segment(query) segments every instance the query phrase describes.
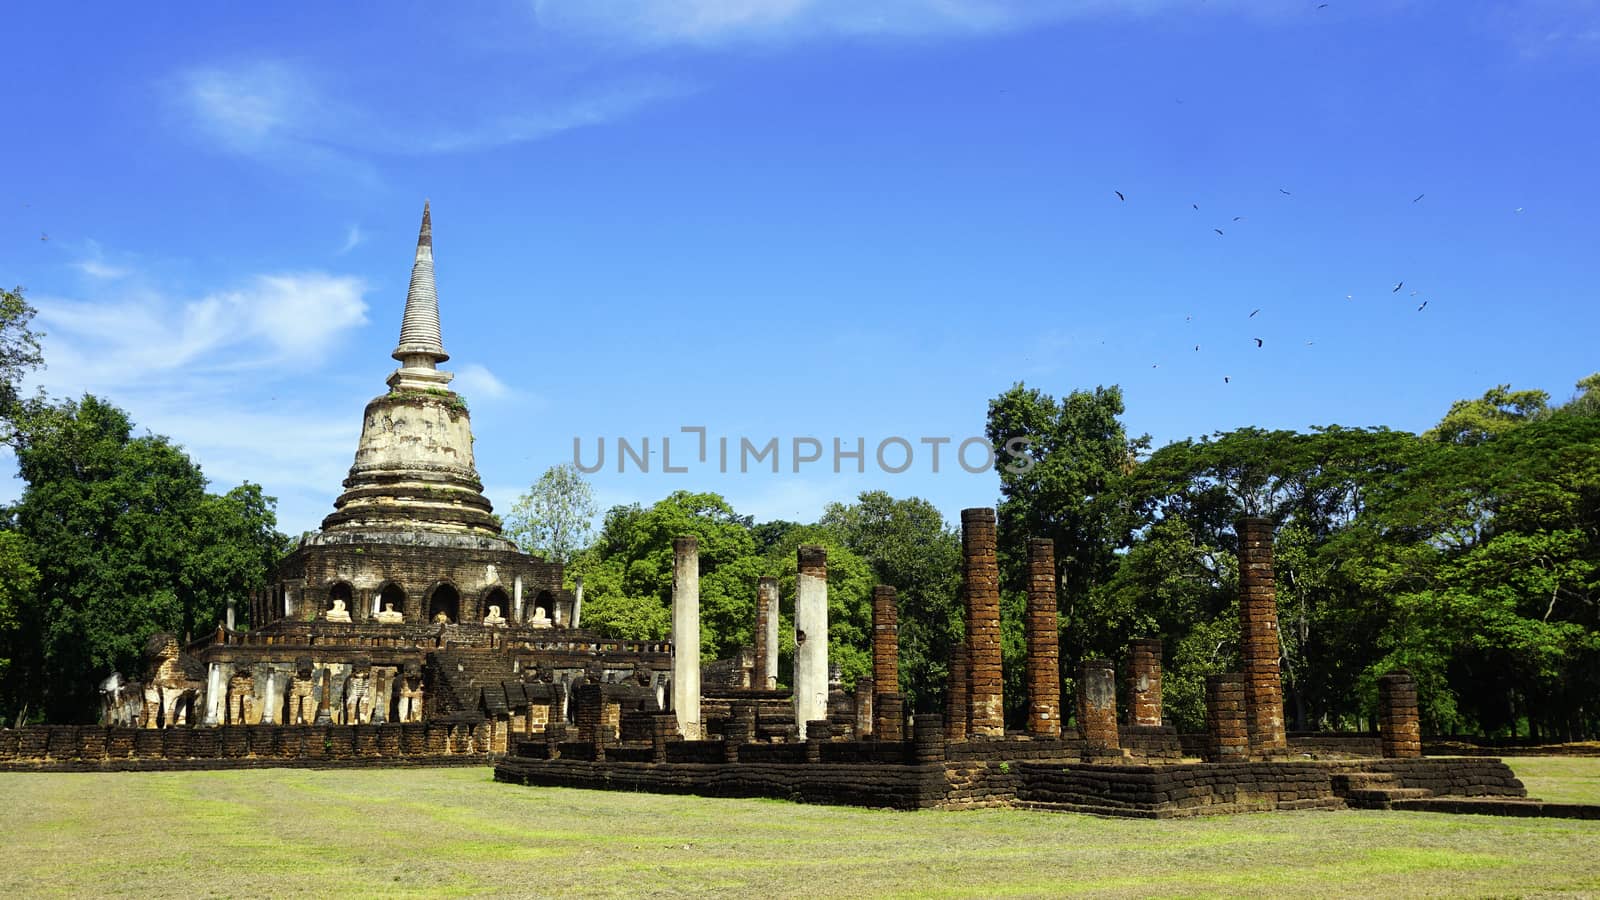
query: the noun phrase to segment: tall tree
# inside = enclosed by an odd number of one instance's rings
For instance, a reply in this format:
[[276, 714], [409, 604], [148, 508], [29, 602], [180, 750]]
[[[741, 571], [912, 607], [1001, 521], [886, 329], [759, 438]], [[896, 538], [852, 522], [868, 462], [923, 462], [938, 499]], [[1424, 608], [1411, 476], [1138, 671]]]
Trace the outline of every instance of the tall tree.
[[22, 287], [11, 290], [0, 289], [0, 438], [9, 441], [12, 435], [12, 421], [20, 411], [21, 381], [27, 373], [42, 366], [43, 360], [39, 339], [41, 335], [33, 331], [30, 326], [36, 311], [24, 298]]
[[548, 468], [528, 491], [519, 497], [507, 519], [507, 531], [524, 551], [540, 555], [550, 562], [567, 563], [588, 543], [597, 509], [592, 487], [571, 463]]
[[151, 435], [135, 437], [125, 412], [90, 395], [77, 402], [29, 401], [15, 439], [19, 473], [26, 483], [21, 499], [8, 511], [39, 575], [36, 593], [19, 610], [20, 630], [26, 638], [4, 685], [4, 703], [43, 708], [51, 721], [82, 720], [94, 714], [97, 682], [112, 671], [137, 672], [145, 639], [158, 630], [186, 633], [215, 625], [227, 600], [263, 582], [286, 542], [274, 529], [273, 501], [249, 484], [221, 498], [207, 493], [201, 469], [167, 438]]

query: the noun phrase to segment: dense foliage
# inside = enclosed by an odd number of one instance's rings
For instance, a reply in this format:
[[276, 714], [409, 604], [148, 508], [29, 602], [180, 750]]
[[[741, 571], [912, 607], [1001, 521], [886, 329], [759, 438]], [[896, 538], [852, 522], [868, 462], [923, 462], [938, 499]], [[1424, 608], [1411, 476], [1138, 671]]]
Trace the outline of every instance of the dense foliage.
[[1600, 494], [1600, 377], [1590, 376], [1572, 401], [1553, 408], [1544, 393], [1497, 387], [1478, 399], [1455, 403], [1437, 427], [1420, 436], [1391, 430], [1331, 426], [1304, 433], [1247, 428], [1167, 445], [1118, 473], [1112, 467], [1116, 446], [1136, 447], [1105, 416], [1122, 412], [1115, 391], [1076, 392], [1052, 411], [1050, 398], [1018, 386], [991, 404], [990, 434], [1010, 434], [1018, 406], [1036, 409], [1031, 427], [1046, 429], [1045, 450], [1073, 448], [1065, 477], [1048, 460], [1023, 476], [1002, 472], [1001, 534], [1004, 553], [1017, 558], [1028, 533], [1052, 535], [1068, 549], [1060, 558], [1063, 663], [1069, 667], [1085, 655], [1118, 657], [1129, 637], [1158, 636], [1166, 640], [1168, 715], [1183, 728], [1201, 727], [1203, 676], [1238, 666], [1234, 520], [1258, 514], [1277, 521], [1276, 558], [1286, 700], [1292, 728], [1355, 727], [1371, 720], [1377, 674], [1406, 667], [1421, 681], [1426, 728], [1438, 732], [1529, 733], [1556, 737], [1600, 735]]

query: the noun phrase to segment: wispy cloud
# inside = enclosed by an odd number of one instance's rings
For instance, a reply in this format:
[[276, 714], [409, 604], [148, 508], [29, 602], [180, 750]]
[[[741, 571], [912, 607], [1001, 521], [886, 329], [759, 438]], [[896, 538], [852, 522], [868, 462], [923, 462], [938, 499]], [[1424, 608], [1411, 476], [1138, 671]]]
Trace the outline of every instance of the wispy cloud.
[[454, 380], [454, 386], [457, 391], [470, 399], [475, 398], [498, 399], [504, 398], [512, 394], [512, 389], [502, 381], [486, 367], [480, 364], [473, 363], [462, 366], [458, 371]]
[[348, 227], [345, 241], [337, 252], [338, 255], [346, 254], [364, 242], [365, 238], [364, 234], [358, 225], [353, 224]]
[[252, 276], [240, 286], [187, 301], [175, 300], [148, 289], [124, 291], [114, 299], [96, 302], [52, 297], [38, 298], [39, 320], [49, 334], [46, 347], [52, 381], [64, 380], [79, 390], [120, 384], [181, 369], [197, 372], [231, 371], [265, 367], [288, 361], [304, 362], [319, 357], [345, 331], [366, 322], [365, 284], [358, 278], [313, 272]]
[[278, 60], [186, 69], [167, 81], [169, 98], [175, 110], [199, 135], [221, 149], [243, 155], [304, 165], [333, 164], [364, 167], [368, 158], [384, 155], [420, 156], [467, 152], [548, 139], [564, 132], [618, 120], [651, 103], [683, 95], [690, 90], [682, 81], [641, 77], [578, 90], [549, 89], [544, 96], [522, 101], [515, 109], [482, 109], [488, 101], [464, 104], [438, 112], [420, 111], [409, 95], [374, 96], [360, 104], [333, 100], [314, 70]]
[[127, 277], [132, 271], [129, 267], [117, 265], [107, 261], [103, 250], [98, 242], [91, 239], [84, 241], [84, 256], [72, 263], [73, 268], [93, 279], [106, 280], [115, 280]]
[[[853, 37], [908, 37], [950, 35], [977, 35], [1009, 31], [1076, 16], [1096, 14], [1149, 14], [1196, 4], [1177, 0], [880, 0], [868, 3], [857, 0], [590, 0], [581, 4], [544, 0], [534, 0], [539, 22], [552, 29], [652, 44], [686, 44], [711, 45], [745, 41], [778, 41], [830, 36]], [[1256, 0], [1216, 0], [1212, 7], [1270, 9], [1267, 3]]]

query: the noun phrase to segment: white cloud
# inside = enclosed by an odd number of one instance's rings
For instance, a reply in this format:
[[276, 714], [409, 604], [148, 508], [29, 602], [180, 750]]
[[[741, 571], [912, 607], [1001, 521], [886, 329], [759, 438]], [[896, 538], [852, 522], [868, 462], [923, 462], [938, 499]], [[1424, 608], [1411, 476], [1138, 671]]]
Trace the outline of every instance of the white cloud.
[[365, 238], [364, 234], [358, 225], [353, 224], [348, 227], [345, 241], [341, 247], [337, 252], [339, 256], [347, 253], [364, 242]]
[[461, 367], [456, 374], [453, 386], [457, 391], [469, 399], [477, 398], [500, 399], [510, 395], [513, 390], [491, 372], [488, 368], [480, 364], [473, 363]]
[[48, 334], [45, 343], [51, 383], [64, 382], [79, 390], [126, 384], [181, 369], [199, 373], [259, 368], [288, 361], [312, 362], [326, 352], [340, 334], [366, 322], [365, 286], [361, 279], [314, 272], [254, 276], [237, 288], [179, 302], [148, 290], [129, 290], [107, 303], [40, 297], [38, 318]]
[[[298, 165], [345, 167], [370, 178], [359, 157], [385, 155], [429, 155], [466, 152], [547, 139], [566, 131], [603, 124], [626, 116], [650, 103], [684, 94], [688, 89], [679, 82], [657, 79], [636, 79], [573, 92], [550, 91], [511, 110], [483, 110], [484, 102], [465, 101], [439, 113], [420, 108], [408, 93], [373, 100], [361, 105], [334, 101], [313, 70], [278, 60], [193, 68], [179, 72], [167, 82], [169, 98], [180, 116], [203, 137], [230, 152]], [[354, 89], [341, 86], [341, 97]]]
[[91, 239], [83, 241], [85, 257], [72, 263], [72, 267], [93, 279], [108, 280], [115, 280], [127, 277], [132, 272], [130, 268], [113, 264], [106, 261], [104, 251], [97, 241]]
[[[878, 0], [869, 3], [858, 0], [589, 0], [583, 4], [534, 0], [539, 20], [554, 29], [623, 39], [648, 44], [717, 44], [743, 40], [779, 40], [825, 36], [843, 37], [965, 35], [1002, 32], [1080, 15], [1113, 13], [1148, 14], [1180, 6], [1178, 0]], [[1255, 0], [1218, 0], [1215, 7], [1266, 7]]]

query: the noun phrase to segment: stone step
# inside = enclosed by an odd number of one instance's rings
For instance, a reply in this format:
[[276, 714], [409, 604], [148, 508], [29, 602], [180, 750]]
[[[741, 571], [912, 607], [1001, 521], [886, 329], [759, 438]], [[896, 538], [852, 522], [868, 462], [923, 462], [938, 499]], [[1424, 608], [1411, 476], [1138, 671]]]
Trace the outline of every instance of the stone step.
[[1400, 783], [1398, 777], [1392, 773], [1384, 772], [1352, 772], [1332, 775], [1332, 784], [1336, 791], [1343, 791], [1357, 789], [1375, 789], [1391, 786], [1398, 787]]

